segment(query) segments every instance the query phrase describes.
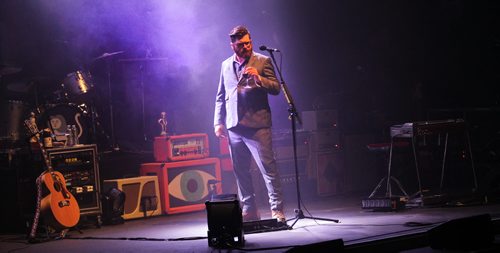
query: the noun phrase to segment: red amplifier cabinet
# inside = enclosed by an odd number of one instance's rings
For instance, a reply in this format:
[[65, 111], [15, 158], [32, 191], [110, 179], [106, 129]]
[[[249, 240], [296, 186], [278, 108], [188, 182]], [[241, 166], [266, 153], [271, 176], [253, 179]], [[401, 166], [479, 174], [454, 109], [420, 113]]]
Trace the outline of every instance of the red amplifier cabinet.
[[155, 137], [154, 144], [154, 153], [155, 161], [159, 162], [168, 161], [179, 161], [195, 159], [207, 158], [209, 155], [209, 150], [208, 135], [204, 133], [193, 133], [195, 134], [190, 134], [170, 136], [163, 136]]
[[[162, 208], [168, 214], [180, 213], [201, 210], [205, 209], [205, 202], [211, 195], [211, 190], [208, 185], [209, 180], [214, 180], [221, 181], [221, 177], [220, 162], [218, 158], [207, 158], [195, 160], [160, 163], [145, 163], [141, 164], [140, 173], [143, 176], [158, 176]], [[221, 183], [217, 183], [213, 194], [220, 194], [222, 191]]]

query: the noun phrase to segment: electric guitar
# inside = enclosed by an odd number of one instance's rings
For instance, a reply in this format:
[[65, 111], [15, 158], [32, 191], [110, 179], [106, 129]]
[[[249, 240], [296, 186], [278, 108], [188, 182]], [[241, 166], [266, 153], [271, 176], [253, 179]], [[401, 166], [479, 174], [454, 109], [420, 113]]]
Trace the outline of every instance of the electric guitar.
[[47, 169], [42, 175], [42, 181], [49, 193], [41, 198], [40, 212], [46, 224], [57, 230], [61, 230], [75, 226], [78, 222], [80, 218], [80, 208], [75, 198], [66, 187], [66, 183], [63, 175], [59, 172], [53, 170], [51, 163], [40, 137], [40, 133], [36, 124], [34, 116], [24, 121], [25, 124], [29, 131], [37, 141], [40, 147]]

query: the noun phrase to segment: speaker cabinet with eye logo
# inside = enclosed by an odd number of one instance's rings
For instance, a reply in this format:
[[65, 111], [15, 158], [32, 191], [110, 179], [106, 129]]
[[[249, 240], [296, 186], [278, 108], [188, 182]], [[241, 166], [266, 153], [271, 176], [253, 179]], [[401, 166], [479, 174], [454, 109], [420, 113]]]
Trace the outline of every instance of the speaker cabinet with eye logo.
[[[166, 214], [171, 214], [196, 211], [205, 209], [205, 201], [209, 200], [212, 194], [220, 194], [222, 190], [220, 182], [221, 178], [220, 162], [218, 158], [204, 158], [206, 159], [191, 160], [174, 162], [158, 163], [145, 163], [141, 164], [140, 173], [144, 176], [157, 176], [159, 184], [162, 208]], [[218, 182], [213, 190], [209, 187], [209, 183]]]

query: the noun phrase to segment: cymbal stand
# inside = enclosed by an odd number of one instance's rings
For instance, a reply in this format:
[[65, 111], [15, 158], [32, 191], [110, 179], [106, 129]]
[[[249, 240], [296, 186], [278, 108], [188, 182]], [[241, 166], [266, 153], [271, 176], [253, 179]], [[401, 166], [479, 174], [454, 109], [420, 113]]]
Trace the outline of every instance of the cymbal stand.
[[93, 143], [97, 144], [99, 140], [98, 136], [98, 129], [99, 127], [100, 134], [105, 137], [106, 141], [107, 141], [106, 144], [110, 144], [113, 145], [111, 138], [106, 132], [99, 120], [100, 117], [96, 109], [95, 100], [95, 92], [91, 90], [90, 102], [90, 106], [88, 112], [91, 116], [92, 132], [92, 143]]
[[107, 76], [108, 86], [108, 99], [110, 118], [110, 123], [111, 139], [111, 143], [113, 150], [117, 151], [120, 149], [116, 142], [114, 124], [113, 103], [112, 93], [111, 80], [111, 58], [107, 58], [106, 61]]
[[140, 78], [141, 98], [141, 123], [143, 138], [144, 141], [147, 141], [147, 139], [145, 127], [145, 101], [144, 82], [144, 73], [147, 69], [147, 61], [143, 66], [142, 62], [139, 67], [140, 69]]
[[293, 152], [295, 175], [296, 188], [297, 202], [297, 209], [294, 210], [295, 214], [295, 218], [289, 219], [287, 221], [295, 220], [290, 227], [289, 225], [289, 229], [292, 229], [294, 225], [298, 222], [298, 220], [307, 218], [308, 219], [328, 221], [339, 223], [340, 221], [336, 219], [323, 218], [310, 216], [305, 216], [301, 208], [301, 201], [299, 180], [297, 152], [296, 135], [296, 120], [301, 124], [301, 120], [298, 114], [290, 92], [287, 87], [282, 75], [281, 70], [277, 64], [274, 56], [273, 51], [270, 50], [269, 53], [279, 74], [281, 86], [282, 91], [289, 106], [288, 110], [289, 114], [289, 118], [291, 122], [292, 134], [293, 148]]
[[141, 97], [141, 113], [142, 113], [141, 117], [143, 140], [147, 143], [148, 139], [146, 132], [145, 113], [145, 96], [144, 75], [148, 73], [148, 64], [150, 59], [152, 55], [151, 50], [152, 49], [148, 48], [146, 50], [145, 59], [147, 60], [140, 64], [140, 69], [141, 73], [140, 77]]

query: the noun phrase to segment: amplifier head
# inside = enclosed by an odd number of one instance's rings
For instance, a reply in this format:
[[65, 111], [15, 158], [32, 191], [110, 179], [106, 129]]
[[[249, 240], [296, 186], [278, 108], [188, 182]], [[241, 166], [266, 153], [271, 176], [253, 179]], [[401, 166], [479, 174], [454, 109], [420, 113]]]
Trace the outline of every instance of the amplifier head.
[[165, 136], [155, 137], [154, 146], [154, 154], [156, 162], [169, 161], [179, 161], [197, 159], [207, 158], [209, 155], [209, 150], [208, 135], [203, 133], [197, 133], [193, 134], [189, 134], [170, 136]]

